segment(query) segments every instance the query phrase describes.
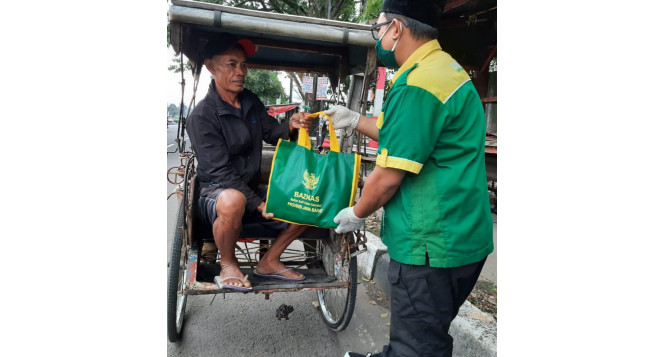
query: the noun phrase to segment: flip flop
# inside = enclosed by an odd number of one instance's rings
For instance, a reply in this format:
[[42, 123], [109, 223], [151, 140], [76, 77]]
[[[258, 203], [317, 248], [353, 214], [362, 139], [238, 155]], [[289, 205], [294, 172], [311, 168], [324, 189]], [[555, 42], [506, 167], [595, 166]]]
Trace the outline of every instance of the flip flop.
[[292, 269], [285, 269], [274, 273], [266, 274], [262, 274], [257, 272], [257, 269], [254, 269], [254, 273], [255, 275], [267, 278], [276, 279], [287, 281], [300, 281], [305, 280], [305, 276], [304, 275], [301, 279], [289, 278], [288, 278], [282, 275], [281, 274]]
[[246, 282], [248, 278], [248, 275], [245, 275], [244, 279], [243, 279], [239, 277], [227, 277], [222, 279], [220, 276], [216, 276], [214, 279], [215, 282], [220, 289], [226, 289], [240, 291], [244, 292], [253, 291], [253, 290], [250, 286], [249, 288], [242, 286], [237, 286], [229, 284], [225, 284], [223, 283], [227, 280], [233, 279], [238, 280], [242, 282]]

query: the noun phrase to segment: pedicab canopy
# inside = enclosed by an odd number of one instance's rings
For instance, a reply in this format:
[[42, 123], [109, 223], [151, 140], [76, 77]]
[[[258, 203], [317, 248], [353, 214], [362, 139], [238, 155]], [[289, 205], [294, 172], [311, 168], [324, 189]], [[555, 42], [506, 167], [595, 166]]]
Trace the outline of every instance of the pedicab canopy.
[[[229, 32], [237, 37], [250, 39], [257, 47], [258, 51], [246, 61], [253, 68], [324, 74], [330, 77], [334, 89], [339, 79], [351, 74], [363, 74], [369, 63], [369, 69], [376, 68], [376, 56], [368, 56], [368, 51], [373, 49], [375, 42], [371, 35], [370, 25], [251, 10], [187, 0], [173, 0], [169, 12], [170, 41], [176, 53], [182, 52], [194, 66], [195, 70], [200, 70], [202, 63], [198, 54], [210, 36], [216, 33]], [[497, 0], [446, 0], [443, 13], [436, 25], [440, 32], [439, 41], [443, 50], [451, 54], [470, 74], [481, 97], [486, 97], [489, 61], [496, 55]]]
[[283, 14], [278, 14], [186, 0], [172, 0], [172, 5], [169, 10], [170, 41], [177, 55], [181, 52], [187, 57], [196, 71], [200, 71], [202, 64], [201, 52], [210, 37], [215, 34], [227, 32], [239, 38], [251, 40], [257, 47], [256, 53], [247, 59], [248, 66], [252, 68], [323, 74], [329, 76], [335, 88], [339, 78], [344, 78], [350, 74], [361, 74], [365, 72], [368, 50], [373, 49], [375, 41], [372, 37], [369, 25]]

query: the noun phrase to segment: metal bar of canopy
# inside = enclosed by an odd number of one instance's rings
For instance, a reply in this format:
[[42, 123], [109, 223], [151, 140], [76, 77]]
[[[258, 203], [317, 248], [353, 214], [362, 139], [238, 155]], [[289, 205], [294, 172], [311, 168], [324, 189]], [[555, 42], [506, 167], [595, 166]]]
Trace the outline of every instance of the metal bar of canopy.
[[216, 26], [247, 31], [307, 39], [349, 44], [369, 47], [373, 47], [375, 43], [369, 31], [325, 25], [294, 22], [275, 19], [261, 18], [224, 12], [173, 5], [168, 12], [171, 21], [190, 23], [208, 26], [215, 26], [215, 11], [220, 15], [220, 23]]
[[197, 1], [183, 0], [171, 0], [172, 5], [182, 6], [190, 8], [195, 8], [211, 10], [217, 10], [226, 13], [232, 13], [261, 18], [268, 18], [282, 20], [290, 22], [298, 22], [319, 24], [323, 24], [333, 26], [353, 28], [363, 30], [368, 30], [371, 25], [316, 18], [289, 14], [273, 13], [269, 12], [235, 7]]

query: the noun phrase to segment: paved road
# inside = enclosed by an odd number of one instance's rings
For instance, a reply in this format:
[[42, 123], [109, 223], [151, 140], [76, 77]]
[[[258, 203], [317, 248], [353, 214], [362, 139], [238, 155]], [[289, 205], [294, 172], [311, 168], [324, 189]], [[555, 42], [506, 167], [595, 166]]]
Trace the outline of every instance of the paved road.
[[[221, 295], [192, 296], [188, 298], [184, 330], [181, 340], [177, 343], [168, 342], [164, 325], [164, 343], [168, 343], [168, 356], [342, 356], [347, 349], [363, 352], [377, 351], [388, 341], [389, 329], [389, 315], [381, 318], [381, 314], [390, 314], [387, 308], [369, 303], [370, 296], [367, 292], [376, 285], [363, 281], [358, 286], [358, 293], [355, 312], [347, 329], [341, 332], [334, 332], [327, 328], [313, 304], [317, 300], [315, 292], [275, 293], [270, 295], [270, 299], [266, 301], [263, 294], [226, 294], [225, 298]], [[174, 195], [168, 202], [168, 252], [167, 261], [170, 256], [173, 229], [177, 207], [177, 201]], [[276, 318], [276, 309], [284, 303], [295, 307], [288, 320], [280, 320]], [[172, 151], [177, 129], [177, 125], [170, 125], [167, 130], [167, 150]], [[167, 168], [179, 165], [179, 158], [177, 153], [168, 153], [167, 158]], [[177, 187], [167, 182], [167, 195]]]
[[[271, 295], [269, 300], [265, 300], [263, 294], [227, 294], [224, 300], [222, 295], [215, 296], [196, 296], [188, 300], [182, 339], [177, 343], [168, 343], [168, 356], [342, 356], [346, 350], [375, 351], [388, 341], [389, 327], [389, 317], [380, 317], [381, 314], [389, 313], [388, 309], [375, 305], [370, 305], [363, 285], [369, 283], [363, 282], [359, 286], [356, 310], [347, 329], [338, 333], [330, 330], [324, 324], [312, 302], [316, 301], [315, 292], [276, 293]], [[294, 310], [289, 316], [289, 320], [280, 320], [276, 318], [276, 310], [283, 303], [294, 306]]]

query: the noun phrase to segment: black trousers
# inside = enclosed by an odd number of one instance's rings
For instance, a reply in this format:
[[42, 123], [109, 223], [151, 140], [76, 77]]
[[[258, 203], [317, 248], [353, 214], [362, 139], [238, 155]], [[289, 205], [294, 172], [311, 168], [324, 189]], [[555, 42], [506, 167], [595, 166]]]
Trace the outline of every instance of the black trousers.
[[388, 279], [391, 284], [391, 306], [390, 343], [384, 347], [381, 355], [392, 357], [414, 357], [435, 356], [452, 357], [453, 338], [448, 333], [452, 321], [458, 313], [460, 307], [469, 295], [477, 281], [487, 257], [481, 261], [463, 266], [452, 268], [440, 268], [430, 267], [427, 258], [426, 265], [410, 265], [391, 260], [388, 269]]

